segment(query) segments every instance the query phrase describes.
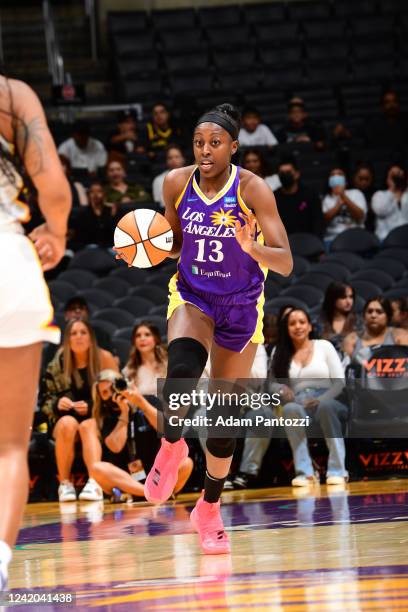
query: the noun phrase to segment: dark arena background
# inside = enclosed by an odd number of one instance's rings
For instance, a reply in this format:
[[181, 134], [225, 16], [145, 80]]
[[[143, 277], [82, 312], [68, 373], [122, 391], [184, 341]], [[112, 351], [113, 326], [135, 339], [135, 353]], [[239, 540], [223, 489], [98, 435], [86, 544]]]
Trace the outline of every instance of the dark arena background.
[[[193, 163], [192, 132], [202, 112], [228, 101], [243, 113], [239, 149], [232, 162], [263, 177], [273, 191], [291, 246], [295, 267], [287, 278], [270, 271], [265, 282], [264, 347], [252, 376], [263, 385], [272, 384], [271, 355], [278, 338], [278, 318], [286, 304], [309, 313], [315, 336], [333, 342], [348, 382], [344, 399], [349, 415], [343, 426], [348, 477], [331, 486], [325, 483], [329, 449], [318, 426], [307, 443], [315, 475], [307, 486], [290, 486], [296, 475], [292, 450], [283, 427], [271, 430], [269, 440], [240, 439], [222, 498], [222, 515], [234, 549], [231, 555], [202, 555], [189, 522], [189, 513], [204, 485], [205, 459], [199, 439], [188, 440], [192, 468], [180, 493], [158, 508], [119, 487], [103, 496], [88, 471], [82, 447], [87, 437], [75, 436], [70, 481], [76, 490], [68, 502], [61, 493], [54, 431], [56, 403], [67, 393], [58, 377], [57, 347], [45, 343], [29, 453], [30, 483], [29, 503], [10, 568], [9, 587], [0, 604], [23, 604], [25, 609], [178, 610], [359, 611], [408, 611], [407, 519], [408, 431], [408, 6], [406, 0], [319, 0], [250, 2], [161, 0], [0, 0], [0, 51], [4, 75], [27, 82], [41, 99], [73, 196], [66, 253], [58, 267], [45, 274], [57, 324], [63, 331], [70, 319], [88, 319], [100, 347], [112, 353], [122, 371], [136, 342], [133, 331], [143, 321], [155, 326], [166, 349], [168, 284], [178, 265], [170, 258], [154, 268], [129, 268], [112, 253], [114, 228], [122, 215], [139, 207], [164, 212], [162, 183], [169, 170]], [[157, 435], [140, 408], [129, 430], [129, 471], [136, 482], [142, 482], [157, 449]], [[337, 332], [332, 309], [351, 290], [347, 332]], [[381, 342], [370, 342], [370, 304], [379, 306], [385, 322]], [[32, 211], [27, 232], [41, 222], [35, 190], [28, 184], [24, 196]], [[330, 317], [325, 310], [333, 282], [337, 287]], [[366, 349], [362, 359], [356, 359], [358, 343]], [[142, 392], [154, 406], [158, 398]], [[73, 596], [64, 603], [60, 594]]]

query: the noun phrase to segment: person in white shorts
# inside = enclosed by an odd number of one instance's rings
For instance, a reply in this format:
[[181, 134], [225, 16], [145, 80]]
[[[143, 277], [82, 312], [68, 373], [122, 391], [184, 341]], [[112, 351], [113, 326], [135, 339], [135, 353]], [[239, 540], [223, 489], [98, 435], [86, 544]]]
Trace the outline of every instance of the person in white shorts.
[[[28, 494], [28, 468], [27, 459], [30, 431], [36, 399], [42, 345], [43, 341], [59, 342], [60, 336], [59, 329], [52, 324], [53, 311], [43, 273], [57, 265], [65, 251], [67, 221], [71, 205], [70, 189], [64, 174], [39, 100], [29, 86], [22, 82], [0, 76], [0, 355], [0, 472], [2, 480], [0, 512], [0, 591], [6, 589], [8, 565], [17, 536]], [[22, 224], [29, 220], [29, 208], [18, 199], [23, 187], [25, 174], [29, 177], [38, 193], [38, 203], [45, 222], [33, 230], [29, 237], [25, 236]]]

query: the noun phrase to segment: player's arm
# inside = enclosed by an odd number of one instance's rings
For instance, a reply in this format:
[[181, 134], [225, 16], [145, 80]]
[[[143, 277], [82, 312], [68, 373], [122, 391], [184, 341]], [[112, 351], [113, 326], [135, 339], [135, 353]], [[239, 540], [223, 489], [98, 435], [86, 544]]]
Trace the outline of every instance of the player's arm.
[[[277, 273], [288, 276], [293, 268], [293, 261], [286, 231], [277, 210], [274, 194], [266, 183], [256, 175], [251, 175], [244, 183], [242, 189], [242, 198], [249, 208], [254, 210], [255, 216], [251, 213], [247, 215], [242, 214], [246, 224], [242, 227], [237, 221], [236, 225], [236, 237], [242, 249], [260, 264]], [[264, 237], [265, 244], [261, 245], [254, 240], [257, 223]]]
[[172, 258], [177, 259], [180, 255], [183, 239], [181, 226], [178, 214], [176, 208], [176, 203], [180, 196], [191, 173], [187, 168], [180, 168], [169, 172], [169, 173], [165, 178], [163, 185], [163, 199], [165, 203], [165, 216], [171, 227], [173, 232], [173, 246], [169, 256]]
[[[16, 116], [16, 141], [19, 154], [25, 166], [26, 170], [38, 192], [38, 201], [40, 209], [46, 221], [46, 225], [35, 229], [32, 236], [42, 260], [44, 269], [48, 269], [56, 265], [64, 253], [68, 218], [71, 207], [71, 191], [60, 162], [55, 145], [49, 130], [42, 106], [37, 96], [29, 86], [20, 81], [9, 80], [13, 99], [13, 110]], [[53, 253], [45, 262], [41, 255], [47, 241]]]

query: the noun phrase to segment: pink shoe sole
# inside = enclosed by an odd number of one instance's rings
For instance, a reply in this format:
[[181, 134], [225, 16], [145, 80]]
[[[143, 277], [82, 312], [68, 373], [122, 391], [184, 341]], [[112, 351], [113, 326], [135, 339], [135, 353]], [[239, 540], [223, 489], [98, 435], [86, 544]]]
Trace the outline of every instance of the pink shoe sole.
[[[152, 503], [157, 504], [163, 503], [169, 499], [173, 492], [177, 482], [179, 465], [188, 457], [189, 450], [187, 444], [183, 441], [184, 445], [182, 452], [178, 452], [179, 460], [177, 464], [174, 464], [174, 460], [167, 463], [165, 467], [171, 467], [175, 467], [176, 469], [169, 469], [167, 473], [164, 469], [160, 470], [156, 467], [157, 456], [154, 464], [146, 479], [144, 487], [144, 494], [147, 500]], [[160, 479], [160, 484], [156, 480], [159, 475]], [[158, 456], [162, 451], [162, 446], [158, 453]]]
[[231, 551], [230, 541], [226, 540], [211, 543], [211, 545], [207, 545], [206, 543], [202, 541], [201, 535], [198, 526], [198, 519], [196, 516], [196, 508], [194, 508], [190, 515], [190, 521], [194, 530], [199, 534], [201, 548], [205, 554], [210, 554], [214, 555], [221, 554], [229, 554]]

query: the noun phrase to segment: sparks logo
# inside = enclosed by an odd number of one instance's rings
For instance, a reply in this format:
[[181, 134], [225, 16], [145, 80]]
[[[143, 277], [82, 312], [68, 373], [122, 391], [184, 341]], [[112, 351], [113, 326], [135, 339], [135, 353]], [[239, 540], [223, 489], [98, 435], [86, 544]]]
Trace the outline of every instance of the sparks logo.
[[239, 219], [233, 215], [231, 211], [225, 211], [221, 208], [219, 211], [213, 213], [210, 217], [213, 225], [219, 226], [222, 225], [226, 227], [235, 227], [235, 222]]

